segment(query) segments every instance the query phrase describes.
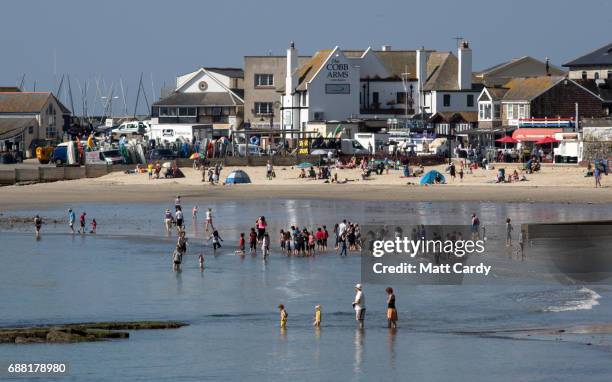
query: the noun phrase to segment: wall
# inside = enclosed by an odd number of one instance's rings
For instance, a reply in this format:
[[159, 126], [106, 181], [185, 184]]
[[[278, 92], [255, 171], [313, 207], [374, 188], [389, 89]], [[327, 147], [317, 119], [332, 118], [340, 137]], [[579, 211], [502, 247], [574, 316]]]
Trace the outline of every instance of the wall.
[[598, 117], [603, 116], [602, 102], [594, 95], [572, 81], [562, 81], [545, 93], [534, 99], [531, 103], [531, 116], [535, 118], [552, 117], [560, 116], [562, 118], [569, 118], [575, 116], [575, 103], [578, 102], [579, 106], [579, 115], [581, 118], [586, 117]]
[[[264, 122], [260, 121], [262, 116], [254, 115], [253, 110], [255, 107], [255, 102], [269, 102], [273, 103], [281, 101], [281, 94], [277, 90], [285, 87], [286, 68], [286, 56], [244, 56], [244, 65], [245, 74], [244, 83], [245, 102], [244, 111], [244, 120], [253, 124], [262, 123], [269, 125], [269, 116], [264, 116]], [[255, 87], [255, 74], [273, 74], [274, 78], [274, 86], [268, 87]], [[273, 119], [273, 123], [281, 125], [281, 111], [275, 108]], [[301, 56], [298, 59], [298, 67], [303, 65], [311, 57]]]
[[[455, 92], [433, 91], [432, 94], [433, 103], [432, 108], [430, 112], [433, 114], [440, 112], [453, 111], [451, 112], [466, 111], [478, 111], [478, 104], [477, 100], [480, 92]], [[473, 95], [474, 99], [473, 106], [468, 108], [467, 103], [467, 95], [469, 94]], [[449, 94], [451, 98], [450, 106], [446, 107], [443, 101], [445, 94]]]
[[569, 73], [569, 79], [582, 79], [582, 72], [585, 71], [587, 72], [587, 79], [595, 79], [595, 73], [599, 73], [599, 78], [602, 79], [611, 78], [608, 73], [612, 73], [612, 66], [606, 67], [595, 67], [573, 68]]
[[[345, 120], [352, 116], [357, 116], [359, 113], [359, 94], [360, 76], [359, 68], [354, 67], [351, 63], [340, 50], [336, 50], [322, 66], [320, 70], [311, 81], [308, 85], [308, 100], [309, 104], [308, 113], [308, 120], [316, 120], [314, 116], [315, 112], [324, 112], [324, 120]], [[326, 84], [350, 85], [349, 94], [326, 94]], [[348, 65], [348, 70], [329, 70], [330, 65]], [[348, 77], [331, 77], [338, 72], [346, 72]]]

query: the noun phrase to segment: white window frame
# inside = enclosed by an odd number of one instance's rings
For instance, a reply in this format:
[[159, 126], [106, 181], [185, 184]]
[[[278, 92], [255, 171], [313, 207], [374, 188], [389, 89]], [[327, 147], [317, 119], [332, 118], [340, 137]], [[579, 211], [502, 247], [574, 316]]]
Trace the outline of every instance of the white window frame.
[[506, 111], [507, 119], [509, 120], [513, 120], [514, 118], [513, 108], [513, 104], [506, 104]]
[[[273, 87], [274, 85], [274, 75], [269, 73], [256, 73], [255, 76], [254, 81], [255, 83], [255, 87]], [[262, 79], [266, 79], [266, 81], [262, 81]]]
[[271, 102], [255, 102], [254, 105], [254, 110], [256, 115], [272, 115], [273, 113], [273, 103]]

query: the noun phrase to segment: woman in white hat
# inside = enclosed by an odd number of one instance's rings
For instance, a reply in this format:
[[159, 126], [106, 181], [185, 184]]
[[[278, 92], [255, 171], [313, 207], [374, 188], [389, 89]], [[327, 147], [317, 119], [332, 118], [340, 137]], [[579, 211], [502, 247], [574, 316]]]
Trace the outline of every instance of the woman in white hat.
[[358, 283], [355, 286], [356, 294], [354, 300], [352, 304], [356, 314], [356, 320], [358, 321], [360, 330], [364, 328], [365, 309], [366, 311], [365, 302], [365, 297], [362, 290], [362, 285]]

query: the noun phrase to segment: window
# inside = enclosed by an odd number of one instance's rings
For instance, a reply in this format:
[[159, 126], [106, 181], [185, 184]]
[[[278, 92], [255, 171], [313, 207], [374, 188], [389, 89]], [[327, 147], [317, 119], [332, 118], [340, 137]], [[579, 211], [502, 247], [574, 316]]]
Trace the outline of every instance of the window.
[[256, 102], [255, 105], [255, 114], [258, 115], [268, 115], [272, 114], [272, 102]]
[[372, 93], [373, 107], [376, 108], [380, 107], [379, 96], [379, 92], [374, 92]]
[[582, 71], [581, 76], [583, 80], [586, 80], [587, 78], [587, 73], [586, 71]]
[[303, 92], [302, 94], [301, 92], [301, 105], [303, 106], [307, 106], [307, 92]]
[[196, 115], [196, 108], [194, 107], [180, 107], [178, 111], [178, 115], [181, 117], [195, 117]]
[[449, 94], [444, 94], [443, 97], [443, 106], [446, 107], [450, 107], [451, 103], [451, 95]]
[[258, 87], [265, 87], [272, 86], [274, 85], [273, 74], [255, 74], [255, 86]]
[[507, 119], [509, 120], [514, 119], [513, 107], [514, 106], [510, 104], [506, 104], [506, 111]]
[[484, 120], [491, 120], [491, 104], [489, 103], [479, 103], [479, 119]]
[[612, 79], [612, 70], [609, 70], [607, 73], [607, 77], [608, 79]]
[[160, 110], [160, 117], [173, 117], [177, 115], [177, 109], [173, 107], [161, 107]]
[[500, 119], [501, 115], [501, 108], [499, 104], [494, 104], [494, 118], [496, 119]]
[[599, 72], [595, 72], [594, 75], [594, 79], [596, 80], [600, 78]]
[[467, 97], [467, 107], [473, 107], [474, 105], [474, 95], [472, 94], [468, 94]]
[[524, 119], [528, 117], [527, 114], [527, 105], [519, 105], [518, 108], [518, 118], [520, 119]]
[[397, 92], [396, 95], [396, 103], [401, 105], [405, 105], [407, 101], [407, 93], [405, 92]]

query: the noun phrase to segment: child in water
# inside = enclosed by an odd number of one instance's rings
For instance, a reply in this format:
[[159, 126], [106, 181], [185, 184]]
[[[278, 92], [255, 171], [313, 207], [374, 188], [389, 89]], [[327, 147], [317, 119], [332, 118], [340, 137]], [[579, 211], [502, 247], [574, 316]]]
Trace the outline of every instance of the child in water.
[[96, 233], [97, 225], [96, 219], [94, 218], [91, 223], [91, 229], [90, 233], [94, 234]]
[[209, 242], [212, 238], [213, 244], [213, 251], [216, 251], [217, 248], [221, 248], [221, 246], [220, 242], [224, 241], [223, 240], [220, 236], [217, 230], [214, 230], [212, 234], [209, 238], [208, 240]]
[[203, 253], [200, 253], [198, 259], [199, 265], [199, 269], [202, 270], [204, 269], [204, 258]]
[[236, 254], [241, 255], [245, 255], [245, 235], [244, 233], [240, 233], [240, 235], [238, 243], [238, 249], [236, 252]]
[[317, 327], [317, 328], [321, 326], [321, 308], [320, 304], [315, 306], [315, 310], [313, 326]]
[[280, 313], [280, 325], [281, 329], [285, 329], [286, 327], [287, 320], [288, 316], [288, 314], [283, 304], [281, 304], [278, 306]]

